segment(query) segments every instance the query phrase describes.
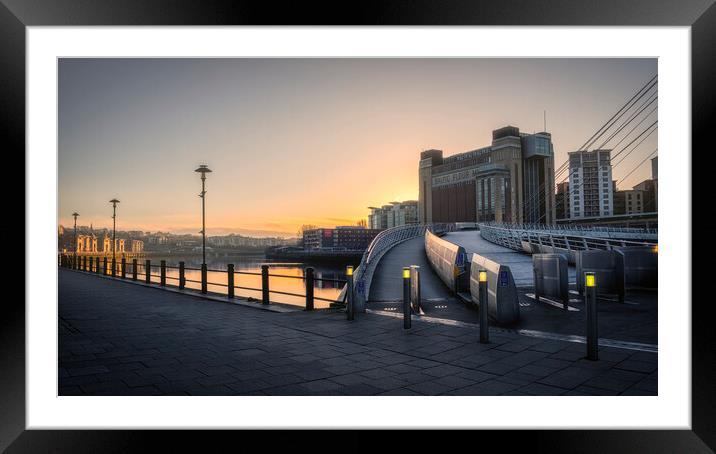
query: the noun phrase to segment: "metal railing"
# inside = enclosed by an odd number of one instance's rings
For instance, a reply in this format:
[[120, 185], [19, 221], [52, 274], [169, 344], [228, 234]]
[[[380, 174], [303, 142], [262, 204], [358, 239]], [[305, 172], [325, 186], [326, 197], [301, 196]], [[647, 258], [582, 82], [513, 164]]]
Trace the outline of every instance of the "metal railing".
[[434, 233], [441, 233], [454, 230], [456, 225], [449, 223], [439, 224], [416, 224], [400, 226], [387, 229], [382, 231], [375, 237], [366, 250], [363, 255], [361, 261], [354, 274], [355, 286], [355, 300], [358, 311], [363, 311], [365, 307], [365, 303], [368, 299], [373, 276], [379, 262], [383, 255], [394, 246], [407, 240], [424, 235], [426, 230], [430, 229]]
[[622, 236], [631, 237], [638, 236], [643, 238], [656, 239], [658, 235], [658, 229], [600, 226], [591, 226], [564, 224], [565, 225], [551, 224], [537, 224], [525, 223], [521, 224], [511, 223], [485, 222], [479, 222], [480, 226], [487, 226], [517, 230], [544, 231], [556, 234], [579, 235], [604, 237], [602, 236], [615, 237]]
[[[346, 280], [316, 277], [312, 267], [307, 267], [302, 276], [269, 273], [269, 265], [261, 265], [261, 272], [243, 271], [236, 271], [233, 264], [228, 264], [226, 270], [209, 269], [204, 265], [199, 268], [185, 266], [183, 261], [177, 266], [167, 265], [165, 260], [161, 260], [159, 264], [146, 260], [142, 263], [135, 258], [128, 262], [124, 257], [118, 261], [97, 257], [77, 256], [66, 254], [59, 254], [57, 263], [60, 267], [134, 281], [142, 281], [146, 284], [157, 284], [161, 287], [175, 287], [181, 290], [187, 288], [186, 283], [199, 284], [202, 294], [216, 293], [235, 299], [235, 289], [257, 292], [261, 292], [261, 303], [267, 305], [271, 303], [270, 294], [291, 296], [305, 299], [305, 310], [313, 310], [315, 300], [322, 301], [334, 304], [345, 304], [347, 292], [343, 291], [338, 299], [323, 298], [314, 295], [314, 287], [316, 282], [328, 282], [341, 285], [345, 288]], [[270, 282], [271, 277], [282, 279], [293, 279], [302, 280], [305, 285], [306, 293], [297, 293], [271, 289]], [[235, 284], [236, 275], [261, 276], [261, 287], [250, 287]], [[209, 273], [219, 273], [226, 276], [226, 282], [212, 282], [208, 280]], [[200, 280], [187, 278], [186, 271], [200, 271]], [[217, 292], [208, 290], [209, 286], [222, 288], [226, 291]], [[177, 270], [177, 276], [167, 275], [167, 270]]]
[[546, 229], [528, 229], [521, 226], [486, 224], [480, 224], [480, 234], [486, 240], [510, 249], [529, 253], [538, 252], [543, 252], [549, 248], [553, 249], [568, 251], [595, 250], [611, 250], [616, 247], [639, 246], [651, 246], [658, 244], [656, 240], [646, 239], [635, 241], [619, 238], [591, 236], [587, 236], [589, 230], [576, 230], [569, 232]]

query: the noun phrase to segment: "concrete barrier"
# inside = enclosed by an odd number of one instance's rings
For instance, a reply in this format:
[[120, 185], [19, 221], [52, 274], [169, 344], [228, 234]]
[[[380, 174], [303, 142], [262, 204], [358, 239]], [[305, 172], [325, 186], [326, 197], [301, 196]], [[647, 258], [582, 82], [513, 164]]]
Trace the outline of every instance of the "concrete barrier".
[[614, 248], [618, 255], [617, 257], [620, 262], [624, 277], [624, 289], [658, 289], [658, 254], [654, 247], [620, 247], [622, 248]]
[[536, 301], [539, 301], [540, 296], [544, 296], [552, 298], [562, 302], [567, 307], [569, 301], [568, 280], [568, 262], [567, 258], [564, 254], [550, 253], [544, 253], [542, 254], [534, 254], [533, 259], [535, 294]]
[[620, 301], [624, 300], [625, 293], [623, 260], [620, 254], [613, 250], [583, 250], [576, 253], [576, 279], [577, 289], [581, 295], [584, 293], [584, 272], [594, 272], [596, 278], [598, 294], [610, 294], [617, 295]]
[[482, 303], [479, 299], [479, 270], [487, 270], [488, 294], [487, 306], [489, 315], [500, 324], [511, 324], [519, 321], [519, 304], [518, 295], [513, 277], [509, 266], [500, 264], [474, 253], [472, 257], [470, 268], [470, 291], [473, 302], [482, 307]]
[[462, 276], [465, 276], [465, 269], [467, 265], [465, 248], [442, 239], [430, 231], [426, 231], [425, 236], [425, 249], [427, 257], [435, 272], [448, 287], [451, 291], [457, 293], [462, 289], [460, 284]]

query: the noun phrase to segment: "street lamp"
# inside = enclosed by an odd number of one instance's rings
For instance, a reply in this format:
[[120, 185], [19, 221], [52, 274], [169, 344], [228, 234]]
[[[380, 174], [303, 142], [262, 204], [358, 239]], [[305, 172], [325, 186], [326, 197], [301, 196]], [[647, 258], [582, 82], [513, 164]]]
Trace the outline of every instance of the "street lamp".
[[202, 279], [202, 293], [206, 293], [207, 289], [206, 276], [207, 272], [205, 248], [206, 244], [205, 219], [205, 196], [206, 192], [205, 187], [206, 173], [210, 173], [212, 172], [207, 165], [201, 165], [194, 171], [201, 174], [202, 190], [199, 196], [202, 200], [202, 229], [200, 233], [202, 234], [202, 264], [201, 269]]
[[112, 215], [113, 223], [112, 248], [112, 274], [114, 275], [115, 272], [116, 260], [116, 205], [121, 202], [115, 198], [109, 201], [109, 202], [113, 204], [113, 217]]
[[77, 241], [77, 217], [80, 215], [76, 212], [75, 211], [72, 215], [74, 218], [74, 262], [76, 266], [77, 260], [77, 246], [78, 248]]

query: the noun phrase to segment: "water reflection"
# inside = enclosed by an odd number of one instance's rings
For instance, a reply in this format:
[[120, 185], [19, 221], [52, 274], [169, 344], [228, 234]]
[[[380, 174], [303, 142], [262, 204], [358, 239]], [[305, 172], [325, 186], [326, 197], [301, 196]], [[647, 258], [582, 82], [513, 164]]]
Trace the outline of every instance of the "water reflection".
[[[314, 268], [314, 308], [328, 308], [331, 302], [318, 299], [337, 300], [344, 284], [334, 280], [346, 280], [345, 270], [337, 267], [281, 262], [267, 260], [263, 257], [237, 257], [213, 258], [206, 260], [209, 271], [207, 277], [209, 292], [227, 294], [228, 277], [226, 272], [228, 263], [233, 263], [235, 271], [234, 282], [236, 296], [261, 299], [261, 265], [269, 265], [269, 290], [302, 295], [298, 296], [274, 293], [270, 294], [271, 302], [295, 305], [305, 307], [305, 269], [310, 266]], [[181, 258], [151, 256], [151, 283], [160, 283], [160, 261], [166, 259], [166, 285], [178, 286], [179, 272], [178, 268]], [[184, 259], [186, 288], [201, 290], [201, 257]], [[138, 280], [145, 280], [145, 265], [143, 260], [139, 260], [137, 264]], [[132, 262], [127, 260], [126, 278], [132, 278]], [[120, 264], [118, 259], [116, 275], [120, 275]], [[111, 274], [111, 260], [109, 262], [107, 274]]]

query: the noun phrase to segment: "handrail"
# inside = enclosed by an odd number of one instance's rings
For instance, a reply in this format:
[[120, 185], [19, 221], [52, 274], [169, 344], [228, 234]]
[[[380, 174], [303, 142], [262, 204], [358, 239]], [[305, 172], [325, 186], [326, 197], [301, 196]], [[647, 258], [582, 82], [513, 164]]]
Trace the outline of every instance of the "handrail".
[[641, 246], [653, 246], [658, 243], [658, 237], [653, 239], [630, 240], [624, 238], [608, 236], [586, 236], [590, 231], [584, 229], [567, 233], [558, 230], [538, 229], [532, 229], [524, 228], [524, 225], [485, 223], [480, 223], [480, 234], [486, 240], [510, 249], [531, 253], [534, 246], [537, 250], [562, 249], [568, 251], [593, 250], [610, 250], [616, 247]]
[[[98, 260], [79, 260], [79, 257], [68, 254], [58, 254], [58, 264], [62, 267], [114, 277], [124, 280], [139, 280], [140, 275], [147, 284], [156, 284], [158, 279], [161, 287], [167, 286], [167, 280], [178, 281], [178, 284], [169, 285], [183, 289], [187, 282], [201, 285], [204, 290], [209, 286], [217, 286], [227, 288], [226, 295], [230, 298], [234, 297], [233, 289], [237, 289], [306, 298], [306, 308], [310, 311], [313, 307], [313, 300], [317, 300], [335, 303], [344, 303], [346, 298], [333, 299], [316, 296], [311, 292], [302, 294], [271, 289], [268, 281], [269, 277], [299, 279], [312, 286], [317, 281], [346, 284], [347, 280], [342, 279], [314, 277], [312, 272], [299, 276], [258, 272], [237, 271], [233, 270], [233, 265], [229, 265], [226, 269], [205, 269], [207, 273], [202, 273], [201, 280], [190, 279], [185, 276], [185, 271], [202, 271], [202, 268], [185, 267], [181, 261], [179, 266], [170, 266], [163, 261], [159, 264], [149, 262], [148, 264], [133, 260], [132, 262], [116, 261], [114, 271], [110, 273], [110, 263], [106, 260], [101, 267]], [[262, 288], [247, 287], [233, 284], [232, 274], [262, 276]], [[227, 273], [227, 283], [208, 281], [208, 273]], [[178, 276], [166, 276], [166, 269], [180, 270]], [[132, 269], [131, 277], [126, 276], [127, 267]], [[151, 271], [157, 268], [162, 269], [161, 275]], [[143, 270], [139, 274], [136, 270], [142, 266]], [[264, 298], [264, 304], [271, 303]], [[267, 279], [263, 279], [264, 275]]]
[[365, 303], [368, 299], [373, 275], [378, 264], [383, 255], [394, 246], [402, 242], [425, 234], [425, 231], [429, 229], [434, 232], [445, 232], [455, 230], [455, 223], [436, 223], [434, 224], [413, 224], [394, 227], [379, 232], [370, 244], [362, 256], [361, 261], [354, 273], [354, 279], [357, 284], [356, 295], [357, 311], [363, 311]]

